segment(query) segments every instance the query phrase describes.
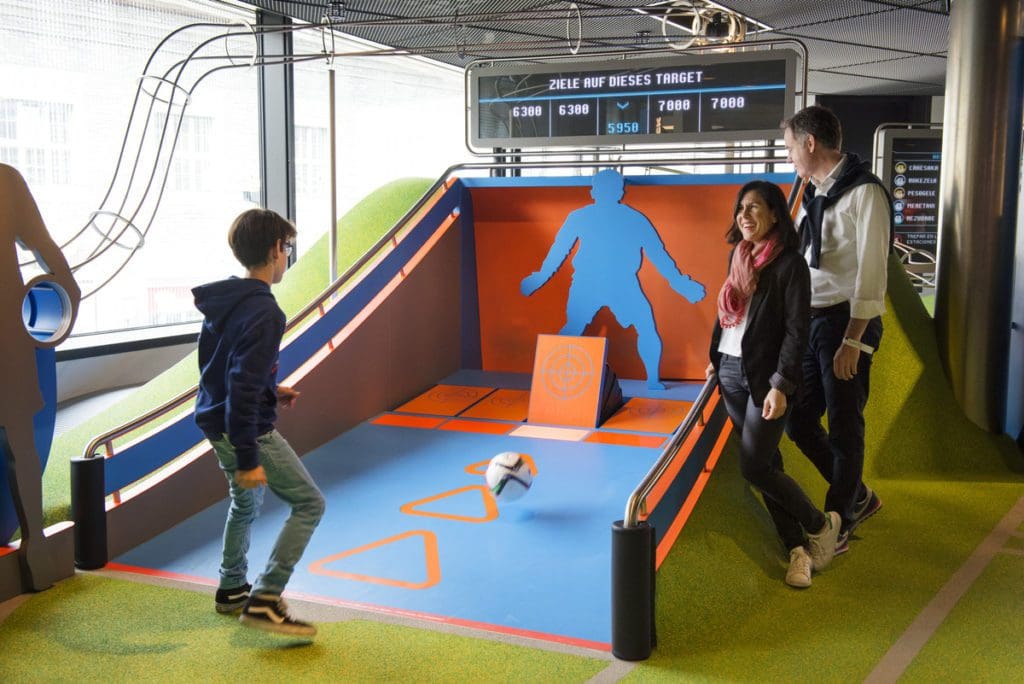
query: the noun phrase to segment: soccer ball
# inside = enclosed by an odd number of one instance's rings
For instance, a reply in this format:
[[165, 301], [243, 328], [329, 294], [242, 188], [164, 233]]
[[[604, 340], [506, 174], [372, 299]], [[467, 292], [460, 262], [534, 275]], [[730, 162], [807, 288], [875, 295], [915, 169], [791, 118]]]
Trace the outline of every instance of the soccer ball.
[[532, 483], [532, 473], [529, 465], [523, 455], [515, 452], [503, 452], [492, 458], [486, 470], [485, 477], [487, 485], [497, 500], [504, 502], [514, 501], [522, 497], [528, 490]]

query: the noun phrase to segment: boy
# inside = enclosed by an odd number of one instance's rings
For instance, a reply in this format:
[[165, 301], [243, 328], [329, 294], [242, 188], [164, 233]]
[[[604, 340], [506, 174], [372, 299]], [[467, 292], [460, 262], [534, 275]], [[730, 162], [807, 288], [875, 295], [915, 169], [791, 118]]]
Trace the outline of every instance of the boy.
[[[192, 289], [197, 307], [205, 316], [199, 338], [198, 357], [201, 374], [195, 412], [196, 423], [208, 438], [228, 480], [231, 502], [224, 531], [222, 562], [215, 606], [219, 613], [232, 613], [241, 608], [240, 623], [266, 631], [312, 637], [316, 632], [315, 626], [291, 617], [281, 595], [324, 511], [324, 498], [292, 448], [274, 427], [277, 403], [289, 408], [300, 393], [276, 383], [279, 348], [286, 320], [269, 287], [281, 281], [297, 235], [294, 226], [272, 210], [251, 209], [235, 218], [227, 238], [235, 258], [246, 268], [245, 278], [231, 278]], [[250, 585], [247, 581], [247, 557], [251, 525], [262, 503], [265, 486], [291, 507], [291, 513], [280, 532], [264, 572]]]

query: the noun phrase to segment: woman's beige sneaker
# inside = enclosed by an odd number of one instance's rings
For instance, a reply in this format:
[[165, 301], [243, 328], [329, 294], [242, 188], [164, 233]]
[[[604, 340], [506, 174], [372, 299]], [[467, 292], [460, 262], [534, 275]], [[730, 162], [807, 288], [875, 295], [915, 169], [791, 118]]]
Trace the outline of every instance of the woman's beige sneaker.
[[835, 554], [837, 540], [841, 526], [841, 516], [835, 511], [826, 513], [827, 521], [823, 529], [816, 534], [808, 534], [808, 550], [813, 562], [813, 569], [818, 572], [828, 566]]
[[811, 586], [812, 582], [811, 576], [812, 572], [812, 559], [803, 546], [798, 546], [791, 550], [789, 566], [786, 574], [785, 581], [788, 586], [799, 588], [806, 588]]

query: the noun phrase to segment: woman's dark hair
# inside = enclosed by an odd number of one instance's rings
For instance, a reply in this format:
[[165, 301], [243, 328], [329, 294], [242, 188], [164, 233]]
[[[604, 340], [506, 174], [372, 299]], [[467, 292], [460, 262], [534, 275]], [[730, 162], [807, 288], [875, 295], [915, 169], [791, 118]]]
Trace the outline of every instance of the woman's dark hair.
[[791, 216], [786, 197], [777, 184], [761, 180], [755, 180], [747, 183], [741, 188], [736, 198], [732, 215], [732, 223], [726, 234], [726, 239], [729, 244], [736, 244], [743, 239], [742, 233], [736, 222], [736, 216], [743, 198], [747, 193], [752, 191], [758, 194], [770, 210], [774, 211], [777, 220], [769, 235], [775, 232], [779, 232], [783, 247], [799, 248], [799, 239]]
[[288, 241], [298, 233], [292, 223], [275, 212], [267, 209], [250, 209], [237, 216], [229, 229], [228, 242], [237, 260], [247, 269], [267, 264], [270, 251], [279, 241]]

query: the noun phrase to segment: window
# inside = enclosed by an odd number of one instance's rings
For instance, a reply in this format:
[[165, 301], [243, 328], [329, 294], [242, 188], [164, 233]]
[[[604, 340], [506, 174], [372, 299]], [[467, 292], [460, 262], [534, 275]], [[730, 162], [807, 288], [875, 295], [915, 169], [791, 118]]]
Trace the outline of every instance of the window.
[[[201, 80], [189, 99], [141, 96], [138, 116], [149, 125], [128, 127], [142, 71], [165, 35], [196, 23], [235, 24], [234, 28], [196, 26], [180, 33], [156, 53], [150, 73], [165, 75], [205, 41], [236, 28], [240, 21], [256, 23], [252, 9], [199, 0], [63, 0], [56, 2], [5, 0], [0, 7], [0, 160], [16, 167], [27, 180], [51, 235], [63, 248], [84, 296], [72, 335], [200, 320], [189, 290], [196, 285], [242, 273], [224, 238], [233, 218], [260, 197], [257, 95], [257, 72], [240, 59], [238, 68], [221, 68]], [[226, 40], [215, 39], [182, 72], [181, 93], [210, 69], [232, 65], [224, 57]], [[143, 133], [164, 125], [181, 126], [173, 157], [157, 163], [168, 150]], [[236, 54], [250, 47], [251, 40], [230, 46]], [[98, 248], [109, 247], [100, 258], [86, 262]]]
[[17, 167], [30, 185], [66, 184], [70, 176], [70, 156], [68, 127], [71, 119], [72, 105], [65, 103], [32, 101], [0, 98], [0, 161]]
[[173, 154], [168, 173], [169, 187], [174, 190], [185, 192], [196, 192], [204, 190], [209, 185], [206, 171], [213, 163], [210, 153], [212, 148], [210, 138], [213, 127], [213, 118], [172, 114], [168, 122], [167, 112], [158, 112], [152, 123], [147, 139], [151, 154], [155, 154], [158, 146], [164, 144], [169, 149], [173, 142]]
[[[295, 63], [296, 179], [297, 223], [300, 229], [299, 252], [314, 244], [330, 225], [330, 69], [334, 70], [335, 85], [337, 210], [339, 218], [373, 191], [393, 180], [410, 177], [437, 178], [446, 168], [470, 156], [464, 145], [464, 87], [463, 70], [417, 57], [405, 56], [345, 57], [344, 52], [366, 51], [367, 44], [337, 33], [333, 45], [339, 55], [331, 65], [323, 59]], [[324, 44], [318, 27], [294, 32], [293, 43], [295, 54], [321, 54]]]
[[330, 154], [328, 129], [324, 127], [302, 126], [295, 126], [295, 140], [296, 187], [297, 195], [314, 196], [322, 196], [329, 188], [329, 165], [324, 164], [324, 160], [329, 160]]

